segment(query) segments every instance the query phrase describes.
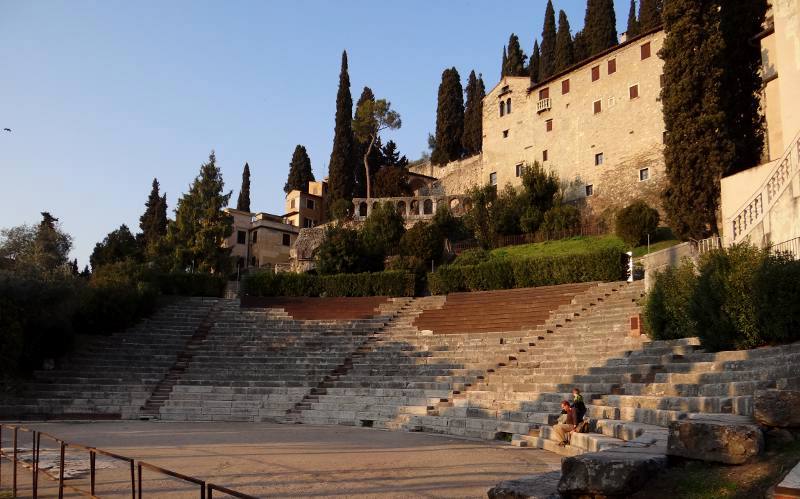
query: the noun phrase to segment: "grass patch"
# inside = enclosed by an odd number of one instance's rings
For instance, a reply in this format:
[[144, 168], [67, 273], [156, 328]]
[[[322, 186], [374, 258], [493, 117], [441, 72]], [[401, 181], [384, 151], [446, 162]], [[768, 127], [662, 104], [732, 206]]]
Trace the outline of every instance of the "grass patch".
[[767, 490], [781, 481], [784, 476], [800, 461], [800, 440], [771, 449], [750, 463], [738, 466], [729, 466], [689, 460], [682, 465], [673, 467], [655, 478], [632, 498], [638, 499], [674, 499], [678, 497], [684, 499], [749, 499], [765, 496]]
[[531, 258], [557, 256], [568, 254], [583, 254], [616, 247], [622, 244], [621, 240], [615, 236], [578, 236], [572, 238], [499, 248], [491, 251], [492, 257], [501, 258], [514, 258], [518, 257]]
[[[653, 253], [653, 252], [668, 248], [681, 243], [681, 241], [676, 239], [665, 240], [651, 243], [649, 249], [649, 253]], [[632, 250], [634, 258], [642, 257], [648, 253], [648, 245], [644, 245], [635, 248]]]

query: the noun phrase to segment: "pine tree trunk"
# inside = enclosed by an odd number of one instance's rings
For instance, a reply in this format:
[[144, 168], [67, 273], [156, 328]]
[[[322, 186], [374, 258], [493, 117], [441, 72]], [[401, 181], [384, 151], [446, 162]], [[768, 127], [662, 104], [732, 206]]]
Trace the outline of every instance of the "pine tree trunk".
[[375, 142], [375, 135], [373, 135], [363, 158], [364, 166], [365, 170], [366, 192], [366, 197], [368, 201], [368, 205], [371, 197], [371, 186], [368, 159]]

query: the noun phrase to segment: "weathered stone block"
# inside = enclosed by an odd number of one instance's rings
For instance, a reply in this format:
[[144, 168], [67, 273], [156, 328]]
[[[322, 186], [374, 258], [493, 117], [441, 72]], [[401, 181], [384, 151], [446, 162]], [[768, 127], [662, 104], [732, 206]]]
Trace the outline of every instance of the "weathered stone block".
[[555, 471], [501, 482], [487, 492], [488, 499], [556, 499], [560, 496], [557, 491], [557, 487], [560, 475], [559, 471]]
[[629, 449], [621, 449], [584, 454], [577, 456], [566, 458], [562, 461], [562, 474], [558, 487], [558, 492], [565, 495], [581, 495], [624, 496], [632, 494], [641, 489], [650, 478], [666, 467], [667, 459], [665, 455], [643, 450], [639, 452]]
[[761, 453], [764, 448], [764, 436], [758, 425], [750, 423], [743, 423], [732, 417], [717, 420], [711, 419], [690, 419], [675, 421], [670, 424], [668, 440], [668, 455], [708, 461], [714, 461], [729, 464], [742, 464], [752, 457]]
[[761, 424], [774, 427], [800, 427], [800, 391], [790, 390], [760, 390], [755, 392], [754, 397], [754, 415], [756, 420]]

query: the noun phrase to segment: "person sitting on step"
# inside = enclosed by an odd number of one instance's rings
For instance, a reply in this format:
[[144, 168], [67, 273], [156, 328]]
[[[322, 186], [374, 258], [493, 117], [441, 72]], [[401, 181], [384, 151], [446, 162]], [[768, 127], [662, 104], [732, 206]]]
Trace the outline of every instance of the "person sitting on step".
[[575, 411], [576, 424], [578, 428], [577, 432], [584, 432], [588, 423], [585, 419], [585, 417], [587, 410], [581, 391], [578, 387], [574, 387], [572, 392], [573, 394], [573, 401], [571, 406]]
[[559, 446], [566, 446], [569, 442], [569, 437], [571, 433], [576, 427], [576, 412], [568, 400], [563, 400], [561, 403], [562, 412], [553, 428], [553, 433], [557, 441]]

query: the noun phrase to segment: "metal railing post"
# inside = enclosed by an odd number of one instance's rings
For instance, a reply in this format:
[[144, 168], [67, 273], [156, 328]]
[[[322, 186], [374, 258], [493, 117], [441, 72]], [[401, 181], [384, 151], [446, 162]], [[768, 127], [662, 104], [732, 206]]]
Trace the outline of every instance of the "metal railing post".
[[62, 440], [60, 443], [60, 454], [59, 477], [59, 486], [58, 495], [59, 499], [63, 499], [64, 479], [65, 457], [65, 449], [66, 445]]
[[14, 425], [13, 432], [13, 455], [12, 462], [13, 466], [12, 475], [12, 497], [15, 498], [17, 497], [17, 464], [18, 452], [17, 448], [18, 444], [18, 428]]
[[90, 452], [90, 492], [93, 497], [95, 494], [95, 489], [96, 477], [95, 473], [96, 465], [96, 454], [92, 449]]

